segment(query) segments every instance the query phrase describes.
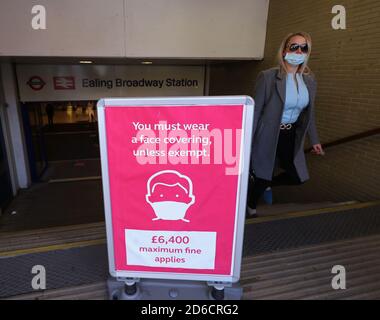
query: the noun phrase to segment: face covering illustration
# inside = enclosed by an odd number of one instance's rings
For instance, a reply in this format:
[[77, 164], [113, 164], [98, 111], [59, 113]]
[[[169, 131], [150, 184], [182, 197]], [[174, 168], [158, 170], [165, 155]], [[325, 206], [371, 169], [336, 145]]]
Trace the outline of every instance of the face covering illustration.
[[191, 205], [195, 203], [195, 197], [193, 194], [193, 184], [190, 178], [174, 170], [163, 170], [152, 175], [147, 182], [147, 191], [146, 200], [151, 206], [156, 216], [153, 220], [181, 220], [186, 222], [190, 222], [185, 217], [187, 211]]

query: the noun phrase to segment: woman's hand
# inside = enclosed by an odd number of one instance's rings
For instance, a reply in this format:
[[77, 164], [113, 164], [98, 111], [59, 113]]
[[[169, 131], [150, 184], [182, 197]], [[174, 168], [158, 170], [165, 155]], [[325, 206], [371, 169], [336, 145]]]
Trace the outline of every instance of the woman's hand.
[[323, 150], [322, 145], [320, 144], [316, 144], [314, 145], [313, 146], [313, 150], [311, 152], [316, 154], [319, 155], [323, 155], [326, 153]]

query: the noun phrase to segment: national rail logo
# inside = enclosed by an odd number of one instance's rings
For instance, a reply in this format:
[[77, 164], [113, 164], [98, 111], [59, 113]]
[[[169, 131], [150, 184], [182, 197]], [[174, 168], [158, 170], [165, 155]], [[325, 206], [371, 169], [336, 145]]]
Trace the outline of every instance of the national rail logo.
[[57, 90], [75, 90], [75, 77], [71, 76], [55, 76], [54, 78], [53, 76], [54, 89]]

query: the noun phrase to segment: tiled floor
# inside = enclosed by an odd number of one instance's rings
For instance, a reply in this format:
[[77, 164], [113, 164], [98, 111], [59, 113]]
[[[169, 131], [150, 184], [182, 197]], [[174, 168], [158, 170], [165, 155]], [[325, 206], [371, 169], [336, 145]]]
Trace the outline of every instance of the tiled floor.
[[100, 180], [83, 181], [56, 183], [39, 183], [26, 190], [21, 192], [11, 203], [5, 212], [0, 218], [0, 232], [5, 231], [12, 231], [52, 227], [95, 222], [104, 220], [103, 207], [102, 185]]

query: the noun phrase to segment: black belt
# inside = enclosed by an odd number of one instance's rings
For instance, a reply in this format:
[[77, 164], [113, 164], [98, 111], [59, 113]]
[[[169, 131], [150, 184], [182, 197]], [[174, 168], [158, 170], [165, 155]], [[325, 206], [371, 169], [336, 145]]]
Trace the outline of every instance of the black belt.
[[292, 125], [291, 123], [286, 124], [282, 123], [280, 125], [280, 130], [290, 130], [296, 127], [294, 122]]

